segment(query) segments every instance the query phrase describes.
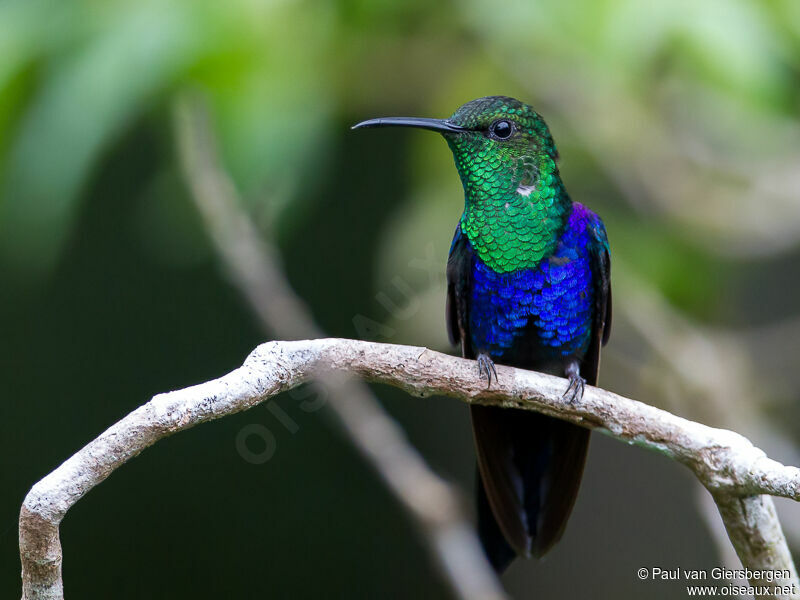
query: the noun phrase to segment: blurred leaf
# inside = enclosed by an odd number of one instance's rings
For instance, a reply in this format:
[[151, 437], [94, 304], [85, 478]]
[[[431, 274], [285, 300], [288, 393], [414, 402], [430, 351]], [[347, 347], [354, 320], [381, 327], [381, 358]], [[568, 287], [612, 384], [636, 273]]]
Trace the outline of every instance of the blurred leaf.
[[332, 72], [324, 67], [332, 52], [333, 30], [332, 11], [324, 6], [314, 9], [314, 19], [308, 19], [308, 6], [301, 4], [276, 5], [268, 14], [228, 13], [224, 27], [219, 31], [224, 51], [209, 56], [192, 71], [192, 78], [201, 83], [211, 96], [225, 162], [252, 210], [267, 211], [266, 219], [286, 218], [286, 210], [290, 205], [294, 212], [310, 196], [309, 189], [322, 184], [316, 163], [329, 149], [330, 119], [336, 107], [330, 96]]
[[109, 142], [190, 60], [200, 41], [187, 22], [186, 14], [179, 5], [148, 2], [123, 6], [114, 12], [100, 33], [74, 52], [54, 62], [44, 75], [41, 87], [24, 117], [7, 164], [0, 217], [0, 249], [8, 261], [36, 273], [52, 265], [76, 212], [79, 193], [98, 155]]

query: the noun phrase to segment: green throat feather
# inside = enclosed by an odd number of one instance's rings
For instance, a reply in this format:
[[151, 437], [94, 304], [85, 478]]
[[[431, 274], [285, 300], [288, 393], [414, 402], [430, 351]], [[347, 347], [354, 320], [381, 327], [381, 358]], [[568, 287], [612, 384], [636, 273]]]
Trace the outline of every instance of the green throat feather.
[[[465, 210], [461, 219], [461, 227], [480, 259], [496, 272], [502, 273], [536, 267], [543, 258], [553, 253], [558, 242], [558, 232], [563, 226], [571, 204], [560, 178], [556, 164], [557, 152], [548, 130], [540, 116], [529, 108], [510, 105], [501, 97], [493, 97], [473, 106], [465, 105], [450, 118], [451, 122], [470, 128], [482, 128], [481, 120], [486, 120], [486, 134], [477, 133], [451, 134], [445, 136], [452, 150], [465, 192]], [[514, 138], [503, 144], [496, 143], [488, 130], [489, 123], [505, 117], [514, 127]], [[485, 101], [492, 101], [496, 106], [486, 107]]]

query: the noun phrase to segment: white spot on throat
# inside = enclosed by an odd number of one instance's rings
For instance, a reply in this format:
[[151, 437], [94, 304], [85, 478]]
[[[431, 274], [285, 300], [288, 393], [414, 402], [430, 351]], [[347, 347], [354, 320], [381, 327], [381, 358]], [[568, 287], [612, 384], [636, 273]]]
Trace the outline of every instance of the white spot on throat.
[[535, 185], [520, 185], [516, 190], [521, 196], [527, 197], [535, 190]]

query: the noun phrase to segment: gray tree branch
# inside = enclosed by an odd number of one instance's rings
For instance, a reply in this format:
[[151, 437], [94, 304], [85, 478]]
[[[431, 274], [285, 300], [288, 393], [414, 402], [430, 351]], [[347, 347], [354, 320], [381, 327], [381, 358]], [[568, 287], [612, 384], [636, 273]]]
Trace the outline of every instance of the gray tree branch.
[[[396, 386], [415, 396], [447, 395], [472, 403], [533, 410], [602, 432], [618, 440], [654, 450], [689, 467], [714, 497], [743, 566], [755, 572], [752, 585], [800, 586], [795, 567], [768, 494], [800, 500], [800, 469], [775, 462], [739, 434], [694, 423], [654, 407], [590, 386], [581, 401], [570, 405], [561, 398], [566, 385], [565, 379], [498, 365], [498, 381], [489, 388], [477, 377], [474, 361], [452, 357], [420, 347], [392, 345], [341, 339], [262, 343], [247, 359], [243, 366], [216, 380], [174, 392], [160, 394], [104, 432], [33, 487], [25, 499], [20, 516], [20, 551], [23, 568], [23, 599], [62, 598], [59, 523], [72, 505], [125, 462], [158, 440], [195, 425], [245, 410], [271, 397], [310, 380], [322, 371], [359, 375], [368, 381]], [[760, 570], [784, 569], [786, 576], [770, 583]], [[775, 592], [770, 598], [791, 598], [795, 595]]]

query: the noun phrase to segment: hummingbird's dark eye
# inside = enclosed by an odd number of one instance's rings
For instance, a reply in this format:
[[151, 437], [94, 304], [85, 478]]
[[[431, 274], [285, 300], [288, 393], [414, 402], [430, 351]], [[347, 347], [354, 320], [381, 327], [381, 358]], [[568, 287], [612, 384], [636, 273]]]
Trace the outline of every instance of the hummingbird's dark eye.
[[509, 138], [513, 132], [513, 124], [507, 120], [497, 120], [490, 127], [490, 134], [497, 139], [504, 140]]

